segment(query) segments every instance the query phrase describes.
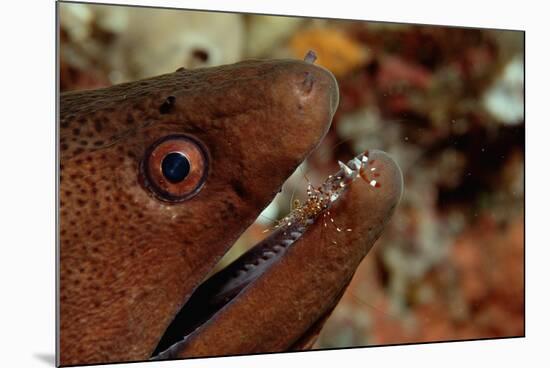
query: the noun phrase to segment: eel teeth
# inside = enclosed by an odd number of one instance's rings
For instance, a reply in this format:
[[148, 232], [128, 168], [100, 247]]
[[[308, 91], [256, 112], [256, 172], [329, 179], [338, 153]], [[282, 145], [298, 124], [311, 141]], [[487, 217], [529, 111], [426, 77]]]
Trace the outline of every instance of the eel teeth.
[[283, 246], [279, 245], [274, 245], [272, 248], [274, 252], [278, 253], [279, 252], [285, 249]]
[[[339, 161], [340, 168], [344, 171], [344, 176], [346, 180], [346, 181], [353, 180], [358, 177], [359, 171], [360, 170], [354, 170], [345, 164]], [[350, 162], [351, 162], [350, 166], [355, 166], [355, 162], [354, 164], [351, 160]]]
[[263, 253], [263, 256], [266, 257], [270, 258], [274, 256], [275, 256], [275, 252], [269, 251], [267, 251]]
[[245, 275], [246, 273], [246, 271], [241, 269], [239, 270], [238, 270], [235, 276], [236, 277], [241, 277]]
[[349, 177], [348, 178], [352, 176], [354, 171], [345, 164], [343, 162], [339, 161], [338, 162], [338, 163], [340, 167], [344, 172], [345, 177]]
[[291, 245], [294, 241], [290, 239], [285, 239], [280, 242], [285, 246], [285, 247]]
[[364, 155], [363, 155], [361, 159], [362, 163], [365, 164], [367, 163], [369, 159], [368, 156]]
[[290, 234], [291, 238], [294, 238], [292, 239], [297, 240], [302, 234], [299, 232], [291, 232]]
[[358, 170], [361, 169], [362, 165], [362, 161], [360, 160], [356, 157], [353, 158], [353, 159], [348, 162], [348, 165], [354, 169], [354, 170]]

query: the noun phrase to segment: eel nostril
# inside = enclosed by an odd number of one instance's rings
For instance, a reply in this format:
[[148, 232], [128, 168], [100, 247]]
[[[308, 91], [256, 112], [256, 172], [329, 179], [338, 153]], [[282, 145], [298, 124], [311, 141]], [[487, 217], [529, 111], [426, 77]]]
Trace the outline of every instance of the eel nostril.
[[306, 54], [304, 58], [304, 61], [311, 64], [314, 64], [317, 58], [316, 54], [313, 50], [309, 50]]
[[303, 91], [306, 93], [310, 93], [312, 91], [314, 82], [314, 77], [312, 73], [308, 71], [309, 72], [305, 72], [305, 76], [303, 81], [302, 83], [303, 87]]

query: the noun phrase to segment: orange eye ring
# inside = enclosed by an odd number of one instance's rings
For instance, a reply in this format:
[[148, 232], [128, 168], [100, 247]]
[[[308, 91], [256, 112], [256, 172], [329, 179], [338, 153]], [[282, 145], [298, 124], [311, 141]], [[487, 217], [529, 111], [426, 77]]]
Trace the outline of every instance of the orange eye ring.
[[207, 151], [203, 144], [194, 138], [186, 135], [171, 135], [162, 138], [153, 143], [147, 151], [141, 165], [140, 171], [143, 185], [153, 193], [158, 199], [169, 202], [181, 202], [191, 198], [201, 190], [208, 174], [209, 162]]

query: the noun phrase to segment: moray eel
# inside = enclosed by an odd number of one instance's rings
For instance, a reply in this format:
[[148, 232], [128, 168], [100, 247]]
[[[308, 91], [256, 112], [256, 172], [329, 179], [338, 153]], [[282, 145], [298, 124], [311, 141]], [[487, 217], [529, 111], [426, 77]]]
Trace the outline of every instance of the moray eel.
[[[67, 365], [296, 350], [310, 348], [318, 332], [343, 293], [360, 261], [373, 245], [401, 197], [402, 179], [398, 166], [383, 152], [372, 151], [349, 162], [331, 179], [338, 196], [329, 188], [322, 207], [304, 216], [290, 216], [263, 241], [226, 268], [205, 281], [217, 262], [280, 190], [285, 180], [319, 143], [327, 131], [338, 103], [338, 85], [331, 73], [307, 60], [250, 60], [224, 66], [192, 70], [180, 69], [174, 73], [102, 89], [64, 93], [60, 97], [60, 135], [59, 364]], [[327, 236], [325, 225], [328, 210], [333, 221], [350, 229]], [[370, 173], [376, 176], [377, 185], [373, 186]], [[362, 159], [369, 162], [354, 167]]]

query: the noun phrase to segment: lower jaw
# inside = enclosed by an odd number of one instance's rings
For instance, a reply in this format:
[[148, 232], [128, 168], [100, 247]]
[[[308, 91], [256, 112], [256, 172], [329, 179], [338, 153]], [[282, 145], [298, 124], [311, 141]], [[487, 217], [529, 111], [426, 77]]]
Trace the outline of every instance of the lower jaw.
[[191, 335], [196, 329], [205, 324], [219, 311], [231, 302], [238, 303], [240, 293], [280, 260], [291, 246], [306, 233], [308, 229], [323, 212], [331, 207], [347, 189], [350, 183], [358, 177], [368, 159], [366, 153], [353, 159], [348, 163], [353, 169], [341, 163], [341, 170], [334, 175], [329, 177], [319, 188], [312, 191], [308, 190], [308, 195], [313, 193], [313, 198], [322, 198], [322, 209], [299, 219], [287, 215], [282, 226], [278, 227], [272, 234], [245, 253], [228, 266], [211, 277], [198, 287], [187, 302], [178, 313], [164, 334], [152, 355], [152, 359], [166, 359], [175, 358], [186, 342], [187, 337]]
[[204, 324], [226, 305], [231, 301], [238, 302], [237, 298], [240, 292], [259, 277], [285, 255], [286, 251], [307, 231], [307, 227], [314, 222], [310, 220], [305, 224], [291, 224], [278, 228], [265, 239], [257, 244], [223, 269], [209, 278], [198, 287], [186, 303], [180, 310], [165, 332], [150, 359], [157, 360], [174, 358], [175, 352], [185, 343], [186, 337], [193, 333], [197, 328]]

